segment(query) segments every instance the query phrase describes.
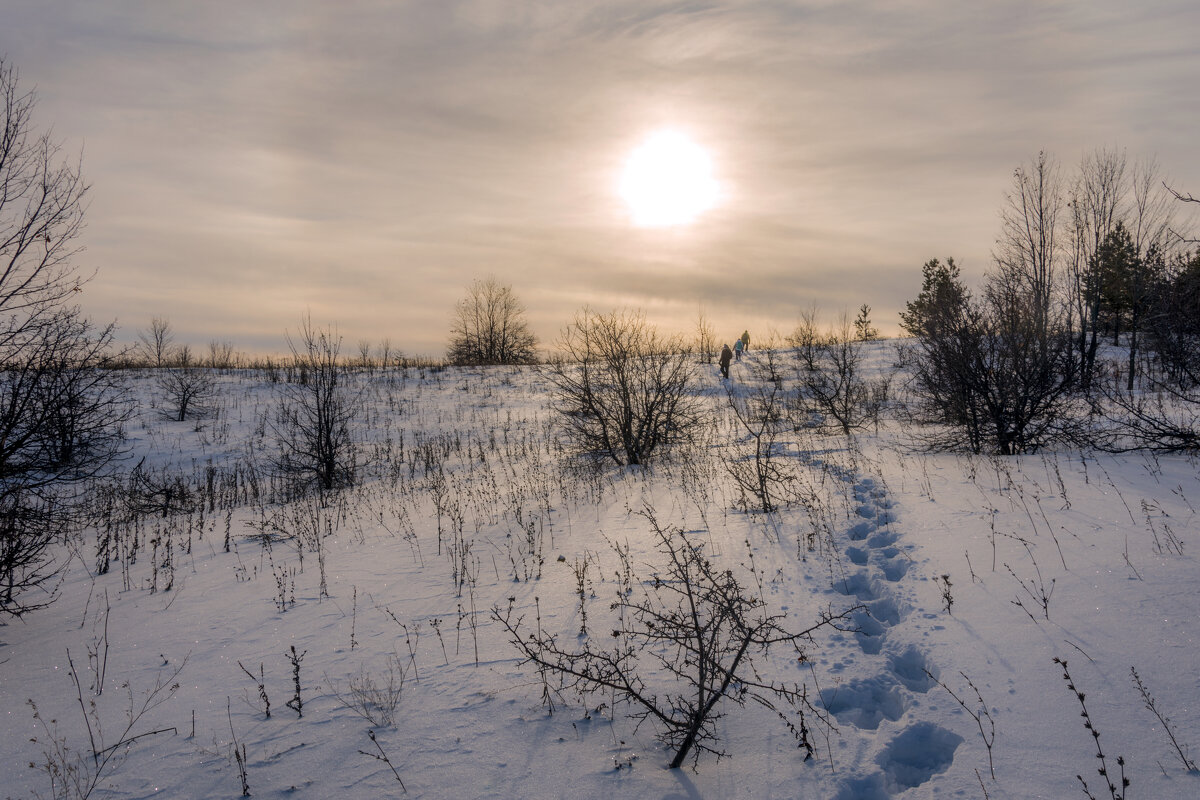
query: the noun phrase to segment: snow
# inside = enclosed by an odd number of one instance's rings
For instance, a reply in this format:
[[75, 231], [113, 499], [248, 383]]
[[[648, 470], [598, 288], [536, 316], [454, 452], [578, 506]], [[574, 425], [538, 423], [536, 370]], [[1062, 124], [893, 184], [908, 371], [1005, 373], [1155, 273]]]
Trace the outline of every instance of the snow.
[[[96, 574], [96, 531], [61, 556], [70, 562], [52, 606], [0, 626], [0, 797], [52, 796], [44, 765], [50, 728], [90, 764], [91, 743], [81, 707], [94, 701], [93, 735], [106, 746], [119, 740], [131, 701], [139, 707], [158, 680], [180, 685], [130, 729], [138, 738], [103, 778], [93, 797], [233, 798], [242, 794], [233, 742], [245, 747], [248, 789], [253, 797], [580, 798], [1058, 798], [1083, 795], [1079, 774], [1097, 797], [1109, 797], [1079, 705], [1054, 658], [1065, 659], [1088, 708], [1110, 768], [1123, 755], [1131, 799], [1200, 797], [1200, 774], [1189, 772], [1131, 678], [1135, 669], [1192, 759], [1200, 755], [1200, 574], [1197, 569], [1200, 478], [1195, 458], [1062, 452], [1003, 458], [924, 453], [896, 422], [852, 438], [801, 431], [784, 448], [797, 501], [770, 515], [743, 512], [720, 459], [739, 443], [714, 365], [700, 372], [717, 421], [709, 439], [642, 469], [580, 463], [556, 442], [545, 383], [533, 369], [394, 370], [361, 375], [362, 481], [322, 510], [313, 499], [266, 503], [271, 481], [259, 473], [257, 502], [245, 468], [264, 465], [272, 444], [265, 425], [278, 387], [251, 372], [223, 375], [220, 413], [196, 423], [167, 421], [151, 374], [130, 376], [142, 406], [131, 428], [131, 465], [144, 455], [155, 476], [180, 475], [195, 487], [214, 477], [213, 505], [141, 520], [137, 560], [115, 559], [107, 574]], [[602, 645], [624, 564], [612, 545], [628, 546], [634, 581], [648, 582], [662, 562], [642, 510], [648, 507], [731, 569], [795, 630], [810, 627], [824, 608], [853, 611], [857, 631], [819, 631], [802, 659], [781, 648], [756, 665], [764, 678], [805, 685], [832, 728], [807, 715], [817, 754], [809, 761], [773, 710], [724, 702], [717, 730], [726, 759], [706, 755], [674, 771], [652, 720], [637, 726], [612, 696], [561, 694], [548, 714], [537, 669], [523, 664], [489, 610], [512, 607], [565, 642], [583, 641], [576, 572], [584, 566], [587, 639]], [[405, 678], [393, 725], [375, 726], [346, 705], [351, 679], [385, 681], [389, 669]], [[315, 520], [323, 532], [324, 583], [315, 549], [295, 537]], [[300, 658], [302, 716], [284, 704], [293, 696], [292, 646]], [[757, 351], [732, 366], [733, 385], [746, 388]], [[245, 670], [265, 677], [270, 718]], [[884, 341], [871, 362], [883, 370], [892, 359]]]

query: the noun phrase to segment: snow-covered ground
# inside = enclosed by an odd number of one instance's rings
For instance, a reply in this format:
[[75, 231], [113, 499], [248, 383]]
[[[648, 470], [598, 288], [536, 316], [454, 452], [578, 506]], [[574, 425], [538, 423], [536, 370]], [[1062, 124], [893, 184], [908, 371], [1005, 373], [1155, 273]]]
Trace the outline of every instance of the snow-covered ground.
[[[238, 753], [251, 797], [412, 798], [1039, 798], [1084, 797], [1080, 774], [1096, 798], [1112, 797], [1061, 658], [1084, 701], [1118, 794], [1131, 798], [1200, 797], [1200, 777], [1181, 758], [1200, 759], [1200, 476], [1195, 459], [1063, 452], [1005, 459], [922, 453], [894, 422], [855, 437], [790, 433], [780, 458], [790, 472], [789, 504], [770, 516], [744, 511], [724, 463], [743, 447], [714, 367], [703, 366], [701, 382], [715, 422], [695, 446], [636, 469], [580, 463], [554, 440], [546, 383], [531, 369], [393, 371], [361, 377], [362, 482], [321, 507], [313, 497], [285, 503], [264, 471], [276, 386], [251, 373], [223, 376], [219, 414], [197, 422], [171, 422], [155, 407], [153, 378], [134, 379], [143, 406], [128, 434], [152, 482], [180, 477], [194, 490], [190, 510], [110, 522], [110, 569], [97, 572], [98, 530], [75, 549], [54, 605], [0, 626], [0, 797], [52, 796], [49, 769], [74, 764], [96, 769], [91, 752], [120, 742], [133, 708], [132, 744], [111, 750], [95, 797], [233, 798], [243, 795]], [[799, 656], [781, 647], [756, 664], [762, 679], [805, 685], [816, 711], [805, 715], [816, 753], [809, 761], [774, 710], [725, 702], [716, 732], [727, 759], [706, 755], [673, 771], [653, 719], [637, 726], [614, 696], [562, 693], [549, 714], [539, 673], [521, 660], [490, 610], [510, 607], [564, 642], [604, 646], [627, 555], [634, 583], [649, 591], [663, 563], [644, 512], [650, 507], [660, 524], [680, 528], [799, 631], [823, 612], [852, 609], [857, 632], [821, 631]], [[354, 711], [355, 688], [383, 690], [390, 677], [404, 682], [395, 709], [374, 709], [375, 724]], [[732, 384], [745, 390], [757, 352], [733, 367]], [[890, 364], [890, 344], [879, 343], [873, 364]], [[1171, 724], [1167, 729], [1145, 703], [1148, 695]], [[1132, 785], [1120, 788], [1118, 756]]]

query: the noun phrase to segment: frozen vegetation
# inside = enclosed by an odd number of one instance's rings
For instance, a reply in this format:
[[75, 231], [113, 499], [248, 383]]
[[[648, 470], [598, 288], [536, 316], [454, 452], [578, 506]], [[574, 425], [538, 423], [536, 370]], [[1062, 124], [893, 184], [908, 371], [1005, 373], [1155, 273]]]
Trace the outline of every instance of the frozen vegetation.
[[[100, 523], [54, 553], [65, 565], [53, 604], [0, 626], [0, 796], [418, 798], [990, 798], [1189, 798], [1200, 796], [1200, 571], [1200, 477], [1194, 457], [1067, 451], [995, 458], [927, 452], [893, 420], [847, 435], [785, 425], [771, 433], [768, 453], [735, 412], [714, 365], [701, 365], [698, 390], [706, 421], [693, 439], [632, 468], [574, 456], [555, 433], [547, 374], [534, 367], [362, 370], [352, 374], [354, 476], [348, 487], [302, 493], [272, 470], [281, 393], [295, 375], [223, 371], [204, 395], [207, 413], [178, 422], [153, 371], [129, 372], [137, 404], [121, 479], [88, 499]], [[781, 633], [771, 645], [753, 643], [680, 768], [669, 769], [684, 729], [671, 727], [695, 696], [696, 657], [678, 654], [670, 625], [683, 584], [671, 558], [690, 554], [725, 591], [735, 587], [744, 622], [768, 622]], [[764, 353], [753, 351], [731, 369], [735, 399], [761, 389]], [[598, 679], [617, 659], [642, 701]], [[745, 476], [765, 456], [770, 513]], [[883, 373], [896, 361], [891, 342], [871, 345], [869, 368]]]

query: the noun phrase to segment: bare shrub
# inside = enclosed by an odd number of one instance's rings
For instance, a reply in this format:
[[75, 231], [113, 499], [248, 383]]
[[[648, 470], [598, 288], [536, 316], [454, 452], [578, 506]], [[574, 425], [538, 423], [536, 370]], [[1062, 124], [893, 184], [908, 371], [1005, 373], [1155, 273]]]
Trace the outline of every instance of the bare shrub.
[[925, 439], [933, 447], [1010, 455], [1035, 450], [1071, 436], [1070, 422], [1077, 417], [1078, 365], [1067, 320], [1054, 308], [1039, 314], [1029, 314], [1030, 304], [1038, 301], [1020, 278], [1004, 272], [991, 274], [982, 299], [976, 302], [957, 281], [957, 273], [933, 278], [949, 285], [939, 290], [940, 299], [925, 318], [913, 321], [919, 336], [901, 348], [901, 363], [909, 370], [908, 387], [916, 394], [915, 421], [938, 426], [927, 430]]
[[402, 696], [406, 674], [404, 665], [394, 653], [388, 655], [386, 665], [378, 675], [368, 671], [364, 663], [357, 673], [348, 677], [345, 693], [339, 692], [332, 682], [325, 676], [335, 698], [343, 706], [369, 722], [375, 728], [394, 726], [398, 706]]
[[171, 411], [172, 418], [178, 421], [184, 421], [190, 416], [203, 416], [210, 411], [209, 402], [213, 400], [216, 394], [216, 381], [210, 370], [191, 363], [190, 351], [183, 351], [176, 365], [162, 370], [158, 377], [159, 388], [163, 393], [167, 406]]
[[225, 340], [211, 340], [208, 344], [209, 351], [208, 366], [220, 370], [227, 370], [234, 366], [237, 360], [235, 348], [232, 342]]
[[815, 333], [811, 319], [803, 320], [791, 339], [797, 343], [796, 352], [798, 363], [797, 376], [799, 385], [796, 406], [808, 419], [832, 420], [835, 428], [848, 436], [852, 431], [878, 424], [880, 412], [888, 392], [889, 378], [870, 380], [864, 377], [865, 342], [872, 338], [868, 320], [866, 334], [859, 324], [852, 334], [849, 316], [843, 312], [838, 324], [824, 335]]
[[80, 528], [83, 494], [72, 490], [104, 472], [123, 447], [123, 423], [129, 418], [132, 408], [117, 374], [101, 368], [111, 342], [112, 327], [96, 331], [73, 310], [46, 313], [34, 330], [23, 331], [0, 346], [0, 426], [0, 572], [0, 613], [19, 615], [51, 603], [54, 592], [34, 593], [51, 585], [62, 564], [51, 556], [50, 545]]
[[59, 732], [57, 720], [42, 718], [36, 703], [32, 699], [27, 702], [46, 736], [33, 739], [42, 745], [43, 754], [41, 763], [30, 763], [45, 774], [50, 786], [51, 796], [59, 800], [86, 800], [94, 795], [102, 783], [122, 766], [133, 744], [144, 738], [164, 733], [178, 733], [174, 726], [135, 732], [150, 712], [171, 699], [180, 687], [177, 679], [187, 664], [186, 656], [170, 673], [158, 673], [153, 685], [140, 696], [136, 696], [133, 688], [125, 682], [127, 698], [123, 724], [114, 742], [105, 738], [100, 709], [93, 695], [85, 702], [81, 681], [68, 652], [69, 674], [75, 686], [81, 713], [89, 738], [89, 749], [87, 753], [71, 746], [67, 738]]
[[[678, 768], [692, 753], [697, 761], [701, 752], [726, 755], [716, 747], [720, 702], [727, 699], [741, 707], [750, 699], [776, 712], [811, 758], [812, 750], [805, 713], [819, 714], [809, 702], [805, 687], [767, 680], [761, 676], [762, 661], [773, 646], [791, 647], [802, 661], [807, 657], [800, 645], [821, 627], [837, 627], [854, 609], [835, 615], [826, 612], [814, 626], [794, 634], [783, 627], [784, 614], [769, 612], [763, 600], [741, 584], [731, 571], [719, 568], [678, 528], [662, 528], [648, 508], [645, 512], [666, 562], [652, 580], [636, 582], [648, 587], [640, 598], [619, 594], [613, 606], [620, 627], [613, 631], [617, 643], [607, 650], [585, 642], [580, 650], [565, 649], [555, 635], [540, 628], [530, 633], [510, 605], [505, 611], [494, 606], [492, 616], [507, 629], [511, 643], [529, 664], [560, 678], [562, 686], [587, 694], [610, 690], [636, 710], [630, 715], [640, 722], [651, 718], [660, 727], [659, 740], [675, 751], [669, 767]], [[668, 677], [669, 686], [649, 686], [646, 677], [657, 671]], [[784, 707], [799, 715], [798, 726], [784, 713]]]
[[1200, 401], [1194, 393], [1181, 389], [1172, 383], [1153, 380], [1145, 381], [1146, 389], [1128, 390], [1116, 380], [1097, 381], [1097, 392], [1104, 402], [1102, 407], [1105, 425], [1093, 433], [1092, 443], [1100, 449], [1111, 452], [1122, 452], [1141, 450], [1164, 453], [1200, 451]]
[[585, 452], [612, 458], [617, 464], [642, 464], [659, 446], [689, 437], [702, 420], [701, 404], [691, 389], [694, 375], [691, 354], [678, 339], [663, 339], [640, 312], [614, 312], [603, 314], [584, 308], [562, 332], [558, 344], [560, 354], [547, 365], [544, 373], [552, 385], [553, 406], [568, 436]]
[[754, 498], [757, 509], [766, 514], [775, 511], [789, 484], [793, 482], [795, 476], [782, 457], [780, 450], [780, 438], [785, 426], [785, 395], [781, 382], [766, 379], [766, 372], [760, 368], [761, 362], [748, 362], [750, 374], [758, 379], [736, 388], [731, 384], [726, 386], [728, 404], [744, 436], [731, 450], [723, 465], [744, 497], [743, 506], [748, 506], [750, 497]]

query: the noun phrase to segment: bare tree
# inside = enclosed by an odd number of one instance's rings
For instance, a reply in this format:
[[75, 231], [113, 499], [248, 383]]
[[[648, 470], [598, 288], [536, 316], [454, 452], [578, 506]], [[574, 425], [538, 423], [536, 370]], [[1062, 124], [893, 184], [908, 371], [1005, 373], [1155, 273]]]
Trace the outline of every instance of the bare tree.
[[703, 363], [712, 364], [717, 349], [714, 331], [703, 309], [698, 309], [696, 333], [696, 346]]
[[1166, 272], [1153, 290], [1147, 321], [1148, 347], [1153, 354], [1163, 382], [1178, 390], [1191, 391], [1200, 385], [1200, 252], [1189, 256], [1177, 255], [1169, 261]]
[[[669, 768], [679, 768], [694, 751], [694, 764], [702, 752], [725, 756], [717, 747], [717, 720], [724, 714], [719, 705], [726, 699], [742, 707], [750, 699], [779, 714], [810, 758], [814, 752], [805, 715], [822, 716], [809, 702], [806, 687], [763, 678], [759, 661], [774, 647], [791, 647], [802, 662], [806, 657], [802, 647], [820, 628], [842, 629], [853, 609], [835, 615], [828, 611], [804, 631], [791, 632], [783, 626], [785, 614], [769, 612], [763, 599], [742, 584], [731, 570], [720, 568], [678, 528], [662, 528], [648, 509], [645, 514], [654, 530], [659, 551], [666, 563], [652, 580], [637, 581], [645, 590], [641, 597], [619, 594], [612, 607], [619, 615], [611, 649], [584, 642], [579, 649], [565, 649], [556, 636], [541, 629], [529, 631], [511, 607], [503, 611], [493, 607], [493, 618], [506, 628], [511, 642], [526, 662], [561, 678], [562, 688], [573, 688], [584, 694], [612, 691], [633, 708], [633, 719], [653, 721], [660, 729], [659, 740], [675, 750]], [[792, 723], [783, 712], [787, 709], [799, 715], [799, 724]], [[665, 677], [668, 685], [652, 685], [654, 675]]]
[[936, 425], [925, 436], [932, 447], [1007, 454], [1033, 451], [1069, 434], [1079, 364], [1061, 306], [1051, 305], [1042, 313], [1029, 313], [1042, 297], [1037, 287], [1020, 272], [1003, 267], [989, 276], [980, 300], [974, 300], [953, 272], [933, 261], [926, 264], [926, 285], [917, 301], [909, 303], [907, 315], [902, 315], [905, 328], [918, 336], [902, 349], [902, 363], [908, 371], [908, 385], [916, 395], [915, 420]]
[[376, 349], [377, 357], [377, 361], [381, 368], [387, 370], [393, 357], [393, 349], [389, 338], [383, 337], [379, 342]]
[[1068, 287], [1073, 313], [1082, 388], [1091, 388], [1100, 336], [1107, 329], [1117, 344], [1123, 332], [1129, 335], [1128, 377], [1131, 382], [1136, 375], [1150, 292], [1163, 268], [1178, 252], [1181, 237], [1172, 230], [1176, 223], [1173, 199], [1179, 198], [1161, 179], [1159, 167], [1154, 159], [1142, 160], [1130, 167], [1123, 152], [1100, 150], [1085, 157], [1071, 192], [1071, 244], [1067, 261]]
[[1014, 170], [1012, 190], [1006, 194], [1001, 214], [1002, 228], [993, 256], [999, 280], [1020, 288], [1029, 305], [1026, 311], [1038, 328], [1049, 327], [1052, 305], [1059, 278], [1061, 216], [1064, 206], [1063, 187], [1059, 165], [1047, 153], [1041, 152], [1030, 163]]
[[562, 332], [558, 343], [559, 355], [546, 366], [545, 373], [552, 385], [553, 403], [567, 434], [585, 451], [612, 458], [617, 464], [640, 464], [661, 445], [690, 436], [702, 418], [699, 398], [692, 392], [693, 368], [691, 355], [679, 339], [662, 339], [640, 312], [612, 312], [604, 315], [584, 308]]
[[172, 410], [171, 418], [183, 422], [191, 416], [201, 416], [209, 411], [209, 403], [215, 396], [216, 384], [213, 374], [208, 369], [185, 362], [160, 371], [159, 386]]
[[372, 346], [370, 340], [365, 338], [360, 338], [357, 343], [358, 349], [358, 363], [360, 367], [369, 372], [373, 371]]
[[289, 334], [288, 341], [297, 380], [282, 385], [277, 415], [271, 426], [278, 444], [276, 466], [285, 475], [311, 477], [323, 491], [353, 483], [356, 472], [355, 448], [350, 433], [350, 424], [358, 413], [357, 399], [339, 363], [341, 339], [333, 329], [318, 329], [307, 314], [302, 320], [296, 341]]
[[1171, 231], [1175, 223], [1173, 196], [1162, 181], [1157, 163], [1152, 158], [1138, 164], [1135, 169], [1132, 188], [1131, 231], [1136, 258], [1131, 262], [1132, 271], [1127, 278], [1126, 284], [1129, 304], [1130, 324], [1129, 350], [1127, 368], [1127, 390], [1133, 389], [1138, 363], [1140, 340], [1151, 303], [1151, 293], [1166, 271], [1166, 261], [1179, 244]]
[[1162, 178], [1160, 167], [1154, 157], [1138, 161], [1134, 168], [1131, 190], [1131, 204], [1128, 223], [1137, 252], [1143, 258], [1149, 253], [1156, 251], [1165, 254], [1175, 253], [1176, 238], [1172, 230], [1176, 224], [1175, 195], [1167, 187]]
[[168, 318], [156, 316], [151, 319], [149, 328], [138, 332], [138, 347], [144, 360], [156, 367], [161, 368], [167, 363], [175, 336]]
[[71, 490], [103, 471], [119, 449], [129, 408], [114, 374], [100, 368], [111, 350], [113, 326], [95, 328], [72, 303], [83, 282], [71, 262], [79, 247], [74, 243], [83, 223], [86, 190], [78, 168], [60, 157], [60, 146], [33, 126], [34, 93], [20, 90], [16, 70], [0, 58], [0, 613], [19, 614], [52, 601], [53, 592], [31, 595], [32, 590], [45, 589], [62, 565], [53, 559], [50, 548], [78, 526], [78, 493]]
[[936, 339], [920, 339], [905, 360], [913, 369], [913, 383], [929, 421], [945, 427], [929, 438], [933, 446], [1007, 455], [1034, 451], [1067, 435], [1076, 411], [1072, 406], [1078, 371], [1069, 330], [1058, 325], [1047, 331], [1036, 318], [1027, 314], [1030, 298], [1001, 282], [990, 287], [983, 300], [969, 303], [950, 325], [939, 328]]
[[168, 365], [182, 367], [189, 367], [196, 366], [198, 362], [194, 358], [190, 344], [183, 344], [176, 347], [171, 350], [168, 358], [164, 361], [164, 365]]
[[1070, 208], [1070, 243], [1068, 248], [1067, 271], [1076, 332], [1076, 347], [1080, 364], [1081, 383], [1085, 390], [1089, 388], [1095, 368], [1100, 336], [1103, 283], [1100, 266], [1097, 256], [1103, 243], [1112, 233], [1124, 214], [1124, 203], [1127, 186], [1127, 163], [1125, 153], [1103, 149], [1085, 155], [1071, 191]]
[[887, 395], [888, 379], [869, 380], [863, 375], [864, 345], [861, 326], [856, 324], [853, 334], [848, 314], [843, 312], [837, 326], [824, 335], [817, 334], [810, 328], [803, 326], [791, 337], [802, 344], [797, 349], [799, 390], [796, 400], [797, 408], [806, 414], [816, 413], [822, 419], [832, 419], [840, 431], [845, 434], [877, 423], [882, 405]]
[[766, 335], [761, 336], [753, 358], [747, 358], [747, 363], [755, 365], [751, 368], [763, 379], [781, 386], [786, 371], [782, 348], [783, 338], [777, 329], [772, 327], [767, 329]]
[[451, 331], [451, 340], [447, 354], [448, 360], [459, 365], [531, 364], [536, 361], [536, 339], [528, 327], [523, 306], [508, 285], [502, 285], [493, 276], [474, 283], [468, 288], [467, 296], [457, 304]]
[[208, 365], [214, 369], [225, 370], [229, 369], [234, 365], [236, 358], [235, 348], [232, 342], [225, 340], [210, 340], [208, 345], [209, 349], [209, 354]]
[[70, 261], [80, 248], [74, 243], [84, 221], [84, 198], [88, 189], [78, 168], [61, 158], [61, 146], [34, 128], [33, 111], [36, 104], [35, 93], [19, 89], [17, 70], [0, 58], [0, 112], [4, 128], [0, 129], [0, 318], [0, 347], [10, 347], [49, 317], [54, 317], [80, 291], [83, 281]]
[[818, 310], [815, 304], [799, 312], [796, 326], [786, 340], [793, 350], [795, 358], [802, 364], [815, 364], [817, 357], [817, 351], [821, 344], [822, 336], [817, 322]]
[[[1187, 204], [1200, 204], [1200, 199], [1190, 194], [1184, 194], [1173, 189], [1164, 182], [1164, 188], [1179, 202]], [[1200, 239], [1192, 238], [1191, 236], [1172, 231], [1175, 237], [1181, 242], [1185, 244], [1200, 244]]]

